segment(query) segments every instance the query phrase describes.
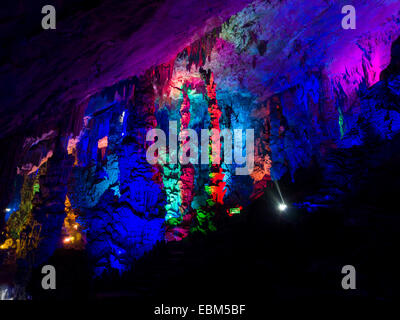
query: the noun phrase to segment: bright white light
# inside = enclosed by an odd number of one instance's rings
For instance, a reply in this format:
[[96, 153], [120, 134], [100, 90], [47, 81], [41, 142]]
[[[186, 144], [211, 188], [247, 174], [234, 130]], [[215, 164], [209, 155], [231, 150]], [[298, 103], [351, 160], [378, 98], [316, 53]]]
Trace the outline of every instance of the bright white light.
[[125, 111], [123, 111], [119, 118], [120, 123], [122, 124], [124, 120], [125, 115]]
[[279, 211], [285, 211], [287, 209], [287, 205], [284, 203], [280, 203], [278, 206]]
[[7, 209], [4, 211], [9, 212], [12, 210], [10, 208], [5, 208]]

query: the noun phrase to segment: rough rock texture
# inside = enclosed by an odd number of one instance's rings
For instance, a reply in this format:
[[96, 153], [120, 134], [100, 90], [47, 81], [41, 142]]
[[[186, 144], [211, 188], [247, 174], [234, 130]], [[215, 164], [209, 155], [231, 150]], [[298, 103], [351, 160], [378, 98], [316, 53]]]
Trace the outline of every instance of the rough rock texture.
[[[57, 29], [53, 31], [45, 31], [40, 28], [42, 3], [38, 2], [29, 6], [19, 6], [14, 0], [2, 5], [9, 10], [3, 11], [11, 21], [2, 28], [2, 50], [0, 75], [1, 87], [8, 93], [1, 98], [1, 138], [14, 131], [20, 126], [28, 124], [42, 124], [53, 113], [64, 114], [63, 110], [85, 102], [92, 95], [104, 88], [126, 78], [144, 73], [148, 68], [168, 61], [198, 37], [220, 24], [231, 15], [243, 8], [248, 1], [239, 0], [229, 1], [213, 1], [206, 4], [196, 1], [91, 1], [82, 7], [75, 1], [61, 1], [55, 3], [58, 13]], [[10, 37], [10, 32], [15, 28], [18, 37]]]
[[[344, 2], [327, 3], [322, 1], [305, 4], [296, 3], [303, 10], [295, 10], [285, 2], [273, 1], [267, 5], [262, 1], [255, 1], [223, 25], [220, 36], [205, 67], [213, 70], [219, 89], [219, 100], [227, 104], [231, 101], [240, 101], [244, 97], [257, 102], [251, 108], [254, 115], [262, 114], [270, 124], [270, 143], [272, 166], [271, 176], [278, 180], [288, 169], [293, 176], [296, 169], [309, 163], [313, 155], [319, 156], [332, 147], [348, 147], [360, 143], [353, 133], [359, 129], [358, 120], [363, 114], [360, 100], [364, 95], [367, 88], [379, 81], [380, 72], [389, 65], [392, 42], [399, 36], [399, 4], [393, 1], [377, 2], [356, 2], [352, 4], [357, 8], [357, 30], [343, 30], [340, 24], [341, 18], [340, 9]], [[397, 120], [397, 114], [391, 113], [388, 118]], [[257, 111], [266, 106], [266, 112]]]
[[[325, 174], [319, 191], [303, 200], [315, 204], [330, 204], [365, 181], [358, 167], [376, 166], [396, 156], [388, 146], [394, 145], [400, 130], [399, 100], [400, 91], [399, 68], [400, 4], [396, 1], [354, 1], [358, 17], [356, 30], [342, 30], [341, 25], [341, 7], [346, 1], [265, 1], [255, 0], [240, 13], [245, 1], [214, 1], [205, 5], [196, 1], [136, 2], [113, 3], [106, 1], [93, 2], [82, 11], [65, 3], [56, 32], [31, 34], [25, 42], [12, 42], [5, 48], [11, 57], [3, 56], [0, 77], [9, 95], [2, 96], [0, 147], [7, 151], [1, 161], [2, 197], [1, 209], [13, 204], [7, 219], [16, 220], [18, 196], [24, 188], [17, 180], [22, 176], [32, 178], [41, 166], [47, 164], [47, 172], [40, 180], [40, 189], [32, 212], [35, 219], [42, 224], [45, 239], [39, 249], [39, 261], [48, 257], [57, 245], [62, 246], [59, 232], [64, 218], [64, 200], [67, 195], [87, 233], [87, 249], [94, 272], [98, 275], [110, 269], [126, 270], [159, 240], [181, 240], [192, 230], [215, 230], [214, 218], [232, 208], [241, 208], [273, 187], [272, 182], [288, 176], [295, 183], [298, 170], [317, 164]], [[200, 129], [255, 129], [255, 170], [249, 175], [241, 176], [234, 173], [239, 163], [217, 165], [149, 164], [146, 159], [147, 131], [158, 126], [169, 134], [169, 121], [177, 121], [178, 132], [189, 127], [200, 136]], [[222, 21], [237, 12], [227, 22], [221, 25]], [[174, 150], [165, 148], [170, 157]]]
[[90, 96], [119, 81], [145, 72], [148, 68], [168, 61], [189, 44], [243, 8], [249, 0], [215, 1], [204, 3], [196, 1], [119, 1], [103, 0], [87, 2], [58, 0], [53, 3], [57, 10], [57, 29], [53, 31], [44, 31], [41, 27], [41, 9], [46, 1], [26, 1], [22, 4], [11, 0], [2, 5], [8, 10], [2, 10], [0, 15], [2, 22], [0, 33], [2, 48], [0, 54], [0, 86], [2, 90], [0, 105], [0, 144], [5, 154], [1, 158], [2, 169], [0, 175], [2, 196], [0, 207], [5, 208], [12, 192], [6, 186], [12, 183], [16, 172], [15, 165], [20, 158], [22, 146], [26, 137], [38, 137], [52, 129], [60, 129], [58, 122], [68, 117], [73, 121], [74, 133], [81, 128], [82, 117], [77, 116], [87, 104]]

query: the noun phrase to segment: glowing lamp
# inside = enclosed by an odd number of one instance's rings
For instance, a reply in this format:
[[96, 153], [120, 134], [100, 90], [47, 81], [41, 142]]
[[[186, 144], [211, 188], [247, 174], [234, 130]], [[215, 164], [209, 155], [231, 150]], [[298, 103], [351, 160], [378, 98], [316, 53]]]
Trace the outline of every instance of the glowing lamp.
[[106, 136], [98, 140], [98, 149], [107, 148], [108, 146], [108, 136]]
[[230, 216], [238, 214], [240, 214], [242, 207], [238, 207], [236, 208], [230, 208], [228, 214]]
[[286, 210], [287, 209], [287, 205], [284, 203], [280, 203], [278, 206], [278, 210], [282, 212]]

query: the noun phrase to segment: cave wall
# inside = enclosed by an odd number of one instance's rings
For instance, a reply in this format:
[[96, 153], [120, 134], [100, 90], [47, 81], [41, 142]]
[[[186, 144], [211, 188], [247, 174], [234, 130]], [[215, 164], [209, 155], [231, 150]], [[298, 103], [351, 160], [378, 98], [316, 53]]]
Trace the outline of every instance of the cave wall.
[[[164, 57], [143, 62], [149, 54], [141, 51], [141, 68], [128, 56], [129, 44], [118, 46], [119, 54], [105, 54], [99, 62], [115, 68], [115, 60], [125, 61], [107, 77], [108, 72], [92, 71], [89, 76], [97, 78], [86, 89], [73, 85], [60, 96], [54, 88], [49, 89], [61, 107], [71, 106], [68, 112], [51, 117], [41, 114], [46, 120], [35, 132], [36, 119], [24, 136], [15, 135], [12, 146], [14, 150], [3, 164], [2, 179], [13, 182], [4, 206], [11, 210], [7, 212], [7, 233], [16, 241], [24, 234], [24, 250], [35, 252], [37, 264], [47, 259], [57, 247], [69, 247], [74, 240], [62, 233], [66, 226], [65, 217], [71, 209], [79, 232], [85, 235], [81, 249], [87, 250], [95, 275], [111, 269], [128, 270], [134, 261], [160, 241], [182, 240], [191, 232], [208, 232], [216, 229], [219, 218], [231, 209], [241, 208], [273, 187], [273, 182], [288, 174], [294, 182], [298, 170], [309, 166], [314, 160], [324, 169], [325, 182], [314, 202], [340, 197], [349, 187], [348, 168], [356, 169], [356, 162], [342, 162], [343, 157], [362, 147], [381, 155], [377, 162], [391, 157], [392, 153], [381, 153], [374, 146], [396, 139], [400, 130], [399, 99], [400, 92], [399, 67], [400, 5], [394, 1], [354, 1], [358, 17], [356, 30], [341, 30], [340, 2], [317, 1], [308, 3], [256, 0], [222, 24], [214, 22], [203, 36], [182, 46], [173, 54], [163, 46], [157, 52]], [[146, 158], [146, 133], [153, 128], [161, 128], [169, 135], [169, 121], [177, 121], [178, 132], [189, 127], [200, 135], [200, 129], [255, 129], [255, 161], [253, 173], [243, 176], [235, 174], [238, 164], [207, 165], [149, 164]], [[32, 230], [37, 224], [41, 225], [42, 242], [36, 244], [29, 240], [34, 234]], [[227, 12], [236, 13], [236, 2]], [[73, 99], [61, 99], [68, 93]], [[66, 198], [71, 204], [67, 211]], [[16, 256], [23, 257], [21, 249]]]

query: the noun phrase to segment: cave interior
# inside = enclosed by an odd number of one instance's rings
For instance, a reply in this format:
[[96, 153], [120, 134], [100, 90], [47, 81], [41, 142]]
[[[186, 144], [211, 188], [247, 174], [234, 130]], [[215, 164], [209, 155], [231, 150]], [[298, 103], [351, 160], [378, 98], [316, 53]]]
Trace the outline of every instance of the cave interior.
[[[370, 300], [393, 299], [396, 293], [399, 213], [397, 199], [400, 187], [400, 2], [390, 0], [351, 1], [357, 13], [357, 29], [343, 29], [341, 9], [347, 1], [227, 0], [201, 1], [189, 0], [81, 1], [56, 0], [57, 26], [55, 30], [41, 29], [43, 1], [6, 1], [1, 14], [0, 89], [0, 289], [15, 299], [109, 298], [155, 296], [260, 298], [260, 291], [269, 299], [328, 298]], [[188, 129], [199, 137], [199, 157], [201, 131], [212, 132], [253, 130], [253, 167], [244, 174], [237, 173], [244, 165], [235, 155], [229, 164], [225, 151], [229, 141], [224, 135], [214, 155], [214, 144], [206, 139], [206, 162], [180, 162], [185, 153], [193, 156], [192, 138], [180, 138]], [[42, 265], [55, 265], [59, 279], [57, 293], [41, 290]], [[147, 134], [155, 128], [165, 133], [167, 144], [155, 153], [156, 162], [148, 162], [147, 151], [161, 136], [150, 141]], [[343, 290], [340, 284], [344, 265], [353, 265], [357, 271], [357, 290]], [[249, 151], [251, 141], [233, 134], [234, 150]]]

